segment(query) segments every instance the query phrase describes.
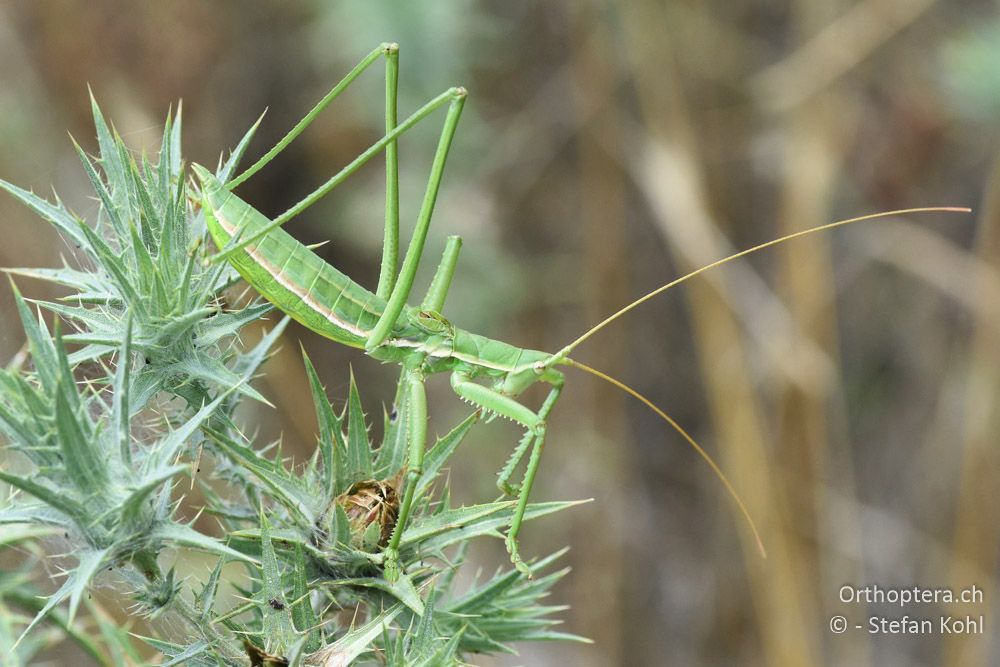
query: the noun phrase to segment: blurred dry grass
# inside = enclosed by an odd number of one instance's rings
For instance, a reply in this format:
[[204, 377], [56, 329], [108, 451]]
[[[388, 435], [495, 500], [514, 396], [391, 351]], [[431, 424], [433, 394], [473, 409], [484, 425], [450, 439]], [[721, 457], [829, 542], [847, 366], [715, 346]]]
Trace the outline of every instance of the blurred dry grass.
[[[919, 0], [712, 2], [457, 3], [453, 8], [402, 9], [389, 2], [140, 4], [123, 13], [116, 2], [13, 2], [0, 10], [0, 176], [44, 191], [50, 182], [82, 213], [92, 209], [63, 131], [90, 138], [86, 82], [121, 129], [141, 148], [172, 103], [183, 96], [188, 159], [207, 161], [232, 143], [265, 106], [271, 107], [259, 149], [281, 133], [376, 41], [401, 42], [405, 109], [451, 84], [464, 83], [472, 92], [431, 239], [458, 232], [467, 240], [448, 314], [461, 326], [534, 348], [556, 349], [622, 302], [738, 248], [831, 220], [888, 208], [940, 204], [975, 206], [976, 218], [931, 216], [814, 236], [714, 272], [640, 309], [580, 350], [579, 356], [651, 395], [716, 455], [762, 526], [770, 557], [762, 561], [721, 486], [675, 435], [642, 408], [586, 377], [574, 375], [555, 415], [537, 497], [595, 497], [596, 502], [525, 532], [524, 549], [535, 554], [570, 542], [575, 571], [555, 597], [573, 605], [567, 626], [598, 641], [595, 647], [526, 646], [521, 657], [492, 664], [990, 665], [1000, 661], [996, 611], [998, 458], [1000, 198], [996, 122], [957, 98], [941, 48], [998, 17], [992, 3]], [[898, 609], [841, 605], [836, 592], [844, 584], [978, 586], [985, 589], [987, 632], [978, 637], [831, 635], [830, 615], [900, 614]], [[379, 83], [373, 75], [244, 192], [265, 211], [279, 212], [379, 135]], [[391, 397], [392, 372], [299, 329], [291, 332], [262, 389], [280, 410], [248, 416], [268, 437], [284, 433], [290, 452], [311, 452], [313, 428], [296, 345], [300, 339], [323, 372], [332, 396], [343, 395], [350, 362], [368, 396]], [[361, 281], [374, 281], [381, 221], [378, 168], [374, 166], [293, 228], [309, 243], [332, 236], [325, 257]], [[52, 265], [68, 250], [39, 222], [5, 198], [0, 265]], [[459, 499], [485, 498], [516, 434], [500, 424], [482, 431], [453, 475]], [[427, 169], [435, 127], [403, 143], [404, 196], [415, 194]], [[22, 343], [6, 289], [0, 295], [0, 354], [9, 359]], [[433, 385], [434, 426], [441, 431], [463, 413], [443, 382]], [[485, 567], [504, 562], [500, 544], [480, 550]], [[928, 607], [912, 610], [928, 617], [965, 610]], [[365, 405], [377, 426], [380, 405]]]

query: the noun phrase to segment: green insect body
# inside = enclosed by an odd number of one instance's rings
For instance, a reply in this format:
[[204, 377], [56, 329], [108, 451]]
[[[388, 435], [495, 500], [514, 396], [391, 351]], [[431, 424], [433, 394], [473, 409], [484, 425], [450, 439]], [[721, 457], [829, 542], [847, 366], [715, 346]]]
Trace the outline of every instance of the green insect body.
[[[282, 229], [278, 228], [230, 256], [229, 260], [245, 280], [270, 301], [306, 327], [325, 337], [348, 346], [363, 349], [387, 306], [386, 301], [349, 278]], [[472, 378], [483, 376], [500, 380], [495, 388], [503, 394], [515, 396], [542, 377], [555, 380], [559, 376], [557, 371], [541, 368], [553, 358], [551, 353], [521, 348], [455, 327], [439, 313], [421, 307], [405, 306], [386, 341], [368, 353], [375, 359], [407, 365], [409, 358], [420, 357], [430, 373], [453, 371]], [[250, 236], [272, 222], [221, 184], [212, 174], [199, 165], [193, 165], [201, 184], [206, 226], [219, 249], [227, 248], [237, 235]]]
[[[375, 359], [399, 364], [410, 371], [410, 399], [411, 409], [423, 410], [422, 381], [428, 375], [449, 371], [452, 375], [451, 385], [459, 397], [487, 412], [502, 415], [525, 426], [528, 432], [501, 475], [500, 486], [508, 492], [517, 492], [508, 480], [533, 441], [540, 452], [545, 419], [563, 383], [563, 375], [552, 367], [554, 359], [551, 353], [520, 348], [457, 328], [434, 309], [404, 305], [385, 340], [367, 353]], [[349, 278], [280, 228], [275, 228], [226, 257], [243, 278], [276, 306], [314, 332], [348, 346], [364, 349], [387, 309], [388, 302]], [[273, 222], [226, 188], [212, 173], [197, 164], [193, 168], [200, 182], [206, 226], [219, 249], [230, 248], [242, 238], [253, 238]], [[553, 385], [553, 393], [540, 412], [535, 412], [515, 400], [516, 396], [539, 380]], [[529, 475], [521, 486], [521, 501], [514, 525], [520, 524], [534, 472], [529, 460]], [[424, 442], [411, 442], [409, 473], [417, 476]], [[396, 533], [406, 528], [412, 484], [408, 480]], [[508, 542], [515, 564], [527, 570], [517, 553], [515, 530]], [[427, 421], [424, 414], [410, 414], [411, 425]], [[387, 574], [395, 577], [394, 563], [388, 563]], [[474, 382], [482, 377], [491, 381], [489, 386]]]
[[[449, 371], [453, 390], [459, 397], [486, 412], [503, 416], [525, 427], [525, 433], [498, 476], [498, 487], [519, 498], [506, 540], [513, 564], [528, 575], [531, 571], [519, 556], [517, 539], [543, 449], [547, 419], [559, 397], [565, 379], [555, 366], [572, 365], [611, 383], [645, 403], [679, 433], [706, 460], [733, 498], [764, 551], [751, 515], [715, 462], [678, 424], [639, 393], [615, 379], [568, 358], [568, 353], [603, 327], [658, 294], [705, 271], [732, 260], [791, 239], [859, 221], [901, 213], [968, 210], [949, 208], [909, 209], [842, 220], [784, 236], [740, 252], [686, 274], [626, 305], [555, 354], [520, 348], [455, 327], [441, 313], [455, 268], [461, 243], [459, 237], [450, 237], [428, 292], [420, 306], [407, 305], [428, 230], [446, 160], [466, 94], [463, 88], [448, 89], [398, 125], [396, 114], [396, 83], [398, 79], [398, 46], [386, 43], [374, 50], [269, 152], [239, 177], [223, 183], [207, 169], [194, 165], [208, 230], [219, 250], [214, 261], [228, 260], [249, 283], [278, 308], [317, 333], [345, 345], [365, 350], [372, 358], [401, 365], [404, 375], [409, 438], [406, 474], [398, 518], [382, 556], [386, 579], [393, 581], [401, 575], [398, 547], [408, 520], [416, 486], [422, 470], [427, 421], [424, 381], [430, 375]], [[384, 56], [386, 63], [386, 135], [336, 175], [285, 213], [271, 220], [231, 192], [283, 149], [368, 66]], [[386, 202], [385, 235], [379, 285], [374, 293], [348, 278], [282, 229], [282, 225], [320, 199], [382, 150], [386, 156]], [[397, 270], [399, 212], [396, 138], [446, 103], [448, 110], [417, 222], [401, 267]], [[550, 392], [536, 411], [519, 402], [516, 397], [538, 381], [550, 385]], [[526, 454], [529, 460], [519, 488], [509, 482]]]

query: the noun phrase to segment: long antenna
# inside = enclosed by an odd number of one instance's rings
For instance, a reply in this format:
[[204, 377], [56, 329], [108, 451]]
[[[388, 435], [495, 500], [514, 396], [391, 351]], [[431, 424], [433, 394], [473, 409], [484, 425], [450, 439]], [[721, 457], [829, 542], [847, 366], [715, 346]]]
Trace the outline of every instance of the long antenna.
[[693, 449], [704, 459], [732, 497], [749, 526], [762, 557], [767, 558], [767, 553], [755, 522], [741, 498], [727, 477], [719, 466], [703, 447], [699, 445], [687, 431], [649, 399], [622, 382], [604, 373], [577, 361], [569, 359], [564, 359], [566, 364], [580, 369], [609, 383], [639, 400], [665, 421], [682, 436]]
[[963, 207], [924, 207], [896, 210], [871, 214], [830, 223], [786, 235], [741, 251], [697, 269], [666, 284], [650, 292], [625, 306], [597, 324], [559, 351], [552, 359], [558, 360], [564, 359], [570, 352], [597, 332], [626, 313], [663, 292], [704, 272], [739, 258], [769, 247], [810, 234], [862, 221], [893, 216], [932, 212], [949, 212], [970, 213], [971, 209]]

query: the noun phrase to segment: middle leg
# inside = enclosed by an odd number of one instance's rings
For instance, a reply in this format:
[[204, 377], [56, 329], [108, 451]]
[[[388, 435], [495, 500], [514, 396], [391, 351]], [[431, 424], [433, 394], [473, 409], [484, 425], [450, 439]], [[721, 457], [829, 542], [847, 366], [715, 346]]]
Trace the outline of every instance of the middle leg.
[[399, 545], [411, 512], [417, 486], [422, 472], [427, 430], [427, 409], [423, 373], [418, 369], [406, 369], [407, 395], [407, 426], [409, 433], [409, 449], [402, 501], [397, 519], [388, 544], [383, 552], [383, 564], [385, 577], [390, 583], [397, 581], [402, 571], [399, 559]]

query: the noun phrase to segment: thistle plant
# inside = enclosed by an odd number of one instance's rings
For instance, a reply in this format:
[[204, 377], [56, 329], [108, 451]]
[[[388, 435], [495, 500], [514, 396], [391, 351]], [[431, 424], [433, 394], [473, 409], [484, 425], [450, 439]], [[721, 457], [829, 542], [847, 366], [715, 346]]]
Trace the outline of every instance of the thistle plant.
[[[245, 350], [238, 333], [272, 309], [267, 302], [235, 303], [225, 297], [239, 277], [227, 263], [209, 263], [204, 220], [181, 158], [181, 113], [168, 114], [160, 151], [153, 159], [130, 152], [93, 103], [99, 156], [77, 149], [100, 206], [95, 219], [86, 221], [64, 206], [0, 180], [0, 186], [55, 227], [74, 250], [74, 261], [60, 268], [8, 268], [12, 277], [47, 280], [70, 290], [58, 301], [29, 300], [13, 285], [16, 308], [27, 340], [24, 352], [0, 372], [0, 433], [6, 445], [0, 458], [0, 546], [13, 566], [0, 570], [0, 647], [7, 665], [27, 665], [58, 641], [72, 641], [98, 665], [147, 664], [154, 650], [166, 665], [462, 665], [475, 654], [511, 652], [515, 643], [530, 640], [580, 640], [555, 630], [557, 608], [541, 601], [567, 570], [552, 569], [561, 552], [534, 563], [535, 579], [504, 569], [467, 588], [456, 584], [471, 539], [504, 536], [516, 511], [511, 500], [464, 506], [452, 500], [443, 470], [480, 420], [476, 411], [429, 447], [415, 491], [411, 519], [400, 539], [399, 558], [405, 572], [391, 582], [382, 574], [382, 552], [398, 518], [409, 430], [403, 381], [384, 417], [381, 442], [373, 442], [358, 387], [352, 376], [345, 410], [335, 411], [310, 360], [303, 356], [319, 426], [315, 454], [304, 463], [284, 459], [280, 441], [263, 447], [244, 435], [235, 411], [247, 399], [268, 410], [270, 403], [251, 385], [289, 322], [281, 319], [255, 346]], [[192, 503], [184, 495], [195, 483], [221, 530], [211, 533], [178, 517]], [[130, 601], [120, 605], [142, 625], [131, 632], [89, 595], [95, 587]], [[202, 578], [177, 572], [178, 558], [191, 549], [207, 553], [215, 564]], [[237, 166], [255, 131], [252, 127], [215, 173], [224, 182]], [[524, 517], [535, 518], [569, 507], [573, 502], [531, 503]], [[61, 580], [52, 586], [44, 573], [57, 572]]]

